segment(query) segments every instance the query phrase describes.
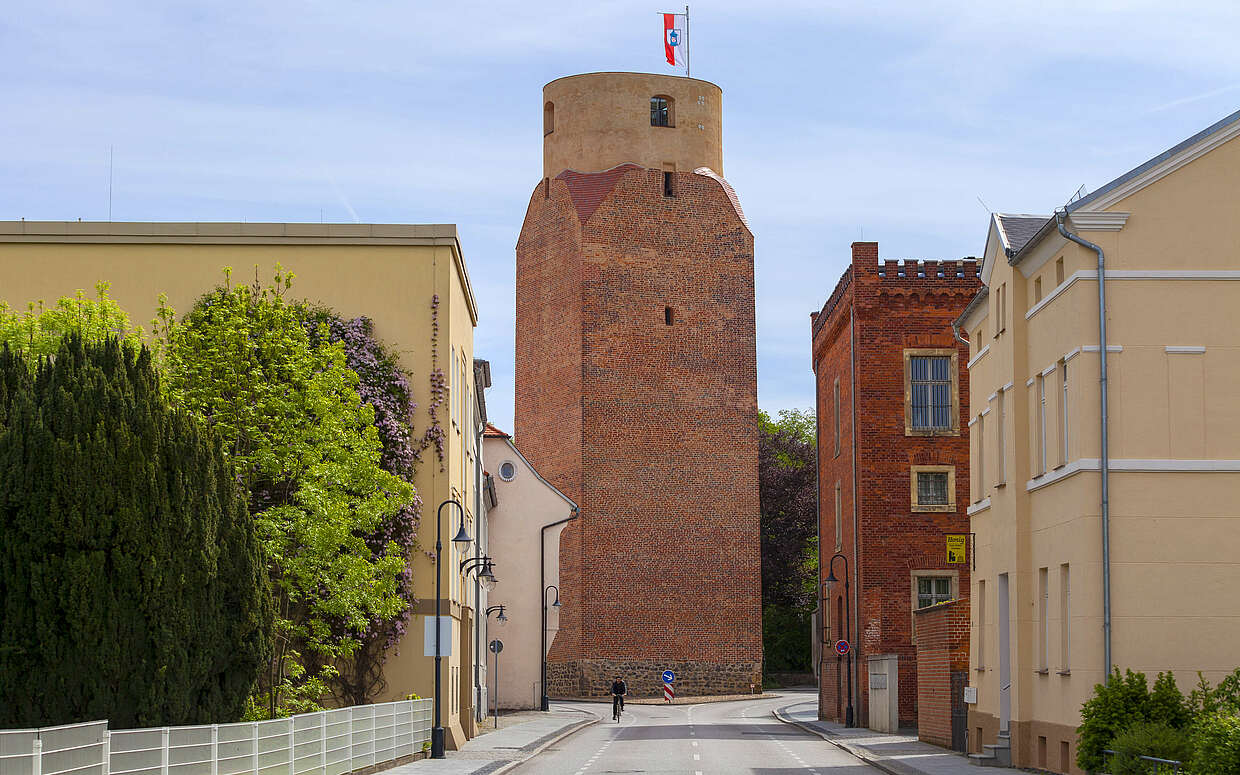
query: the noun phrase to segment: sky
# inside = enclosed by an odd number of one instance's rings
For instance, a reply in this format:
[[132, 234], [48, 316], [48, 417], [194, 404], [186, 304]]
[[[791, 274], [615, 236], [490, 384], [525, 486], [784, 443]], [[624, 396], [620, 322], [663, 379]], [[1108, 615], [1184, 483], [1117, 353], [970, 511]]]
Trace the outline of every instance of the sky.
[[[515, 244], [530, 193], [541, 178], [541, 86], [563, 75], [596, 71], [674, 72], [663, 61], [661, 13], [677, 6], [603, 0], [586, 3], [493, 2], [236, 2], [7, 0], [0, 23], [0, 220], [106, 220], [112, 148], [112, 220], [457, 223], [480, 311], [475, 348], [493, 366], [488, 415], [499, 427], [512, 428]], [[724, 163], [755, 234], [759, 405], [768, 412], [813, 405], [808, 315], [821, 307], [847, 264], [853, 240], [879, 241], [881, 258], [953, 259], [981, 254], [989, 212], [1050, 213], [1083, 186], [1089, 192], [1240, 107], [1240, 3], [1216, 2], [839, 1], [743, 3], [724, 0], [691, 6], [691, 73], [724, 89]]]

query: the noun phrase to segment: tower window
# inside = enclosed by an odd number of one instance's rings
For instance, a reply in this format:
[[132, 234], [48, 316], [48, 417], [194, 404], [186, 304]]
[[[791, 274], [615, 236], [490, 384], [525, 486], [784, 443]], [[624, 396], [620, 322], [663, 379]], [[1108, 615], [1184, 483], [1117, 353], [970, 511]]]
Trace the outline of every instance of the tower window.
[[547, 102], [544, 107], [544, 135], [551, 134], [554, 130], [554, 106], [552, 102]]
[[675, 127], [674, 101], [671, 97], [664, 95], [657, 95], [650, 98], [651, 118], [651, 126], [662, 127]]
[[663, 195], [666, 197], [675, 197], [675, 189], [674, 185], [675, 177], [673, 172], [667, 171], [663, 171]]
[[665, 308], [665, 324], [670, 326], [674, 324], [675, 313], [673, 309], [669, 306]]

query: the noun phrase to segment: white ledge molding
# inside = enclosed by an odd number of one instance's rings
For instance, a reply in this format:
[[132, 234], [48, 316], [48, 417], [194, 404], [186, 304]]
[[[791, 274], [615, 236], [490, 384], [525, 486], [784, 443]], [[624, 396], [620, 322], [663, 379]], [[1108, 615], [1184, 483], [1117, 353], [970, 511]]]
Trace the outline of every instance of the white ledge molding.
[[[1240, 460], [1216, 459], [1111, 459], [1108, 466], [1112, 472], [1129, 473], [1240, 473]], [[1097, 458], [1079, 458], [1060, 468], [1029, 480], [1026, 485], [1026, 491], [1032, 491], [1041, 488], [1083, 471], [1101, 471], [1101, 461]]]
[[989, 344], [987, 344], [971, 359], [967, 363], [966, 368], [972, 368], [974, 364], [978, 362], [981, 358], [987, 354], [989, 350]]
[[990, 508], [991, 504], [989, 497], [988, 497], [968, 507], [966, 511], [967, 516], [972, 516]]
[[1075, 211], [1069, 217], [1071, 225], [1081, 230], [1096, 231], [1120, 231], [1130, 216], [1130, 212], [1089, 212]]
[[1165, 346], [1165, 352], [1169, 354], [1200, 354], [1206, 351], [1206, 346]]

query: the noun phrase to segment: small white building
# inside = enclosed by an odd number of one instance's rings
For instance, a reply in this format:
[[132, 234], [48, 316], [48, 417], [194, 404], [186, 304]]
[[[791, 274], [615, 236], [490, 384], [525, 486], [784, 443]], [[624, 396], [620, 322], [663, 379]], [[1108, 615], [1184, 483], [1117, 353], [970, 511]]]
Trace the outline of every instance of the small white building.
[[496, 610], [487, 619], [486, 643], [499, 639], [504, 645], [498, 657], [487, 648], [490, 703], [494, 707], [497, 681], [499, 707], [505, 709], [539, 708], [542, 693], [541, 674], [544, 643], [541, 628], [546, 609], [545, 649], [549, 650], [558, 626], [558, 609], [554, 604], [558, 595], [573, 595], [573, 590], [559, 590], [559, 549], [561, 532], [578, 511], [575, 503], [540, 476], [517, 448], [510, 435], [488, 424], [485, 431], [483, 454], [494, 485], [493, 500], [488, 509], [489, 547], [499, 581], [489, 593], [488, 607], [504, 606], [506, 623], [499, 625]]

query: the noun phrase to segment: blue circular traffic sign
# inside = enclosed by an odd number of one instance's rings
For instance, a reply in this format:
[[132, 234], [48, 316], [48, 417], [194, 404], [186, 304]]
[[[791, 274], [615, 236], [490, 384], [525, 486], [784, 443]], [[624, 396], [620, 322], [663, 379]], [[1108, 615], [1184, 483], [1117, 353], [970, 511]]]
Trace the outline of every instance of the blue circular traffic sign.
[[674, 683], [675, 675], [673, 671], [669, 670], [665, 670], [662, 674], [662, 679], [664, 683]]
[[839, 639], [834, 643], [834, 649], [837, 654], [841, 656], [847, 655], [850, 649], [850, 645], [847, 640]]

